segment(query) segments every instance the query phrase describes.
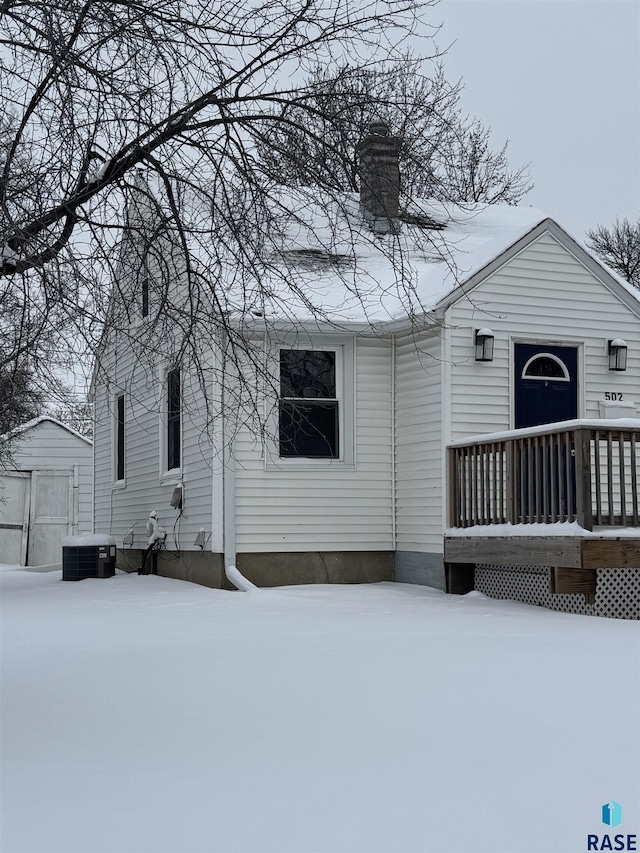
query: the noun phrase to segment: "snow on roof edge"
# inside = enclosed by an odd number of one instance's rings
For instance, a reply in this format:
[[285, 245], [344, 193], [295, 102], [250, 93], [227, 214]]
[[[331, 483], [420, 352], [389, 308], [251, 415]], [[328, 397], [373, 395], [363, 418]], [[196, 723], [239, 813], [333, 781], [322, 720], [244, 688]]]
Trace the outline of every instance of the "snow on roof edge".
[[10, 438], [23, 433], [41, 424], [47, 420], [57, 426], [61, 427], [90, 445], [93, 446], [93, 441], [76, 430], [51, 416], [44, 415], [39, 416], [16, 427], [9, 432], [0, 436], [0, 442], [8, 440]]

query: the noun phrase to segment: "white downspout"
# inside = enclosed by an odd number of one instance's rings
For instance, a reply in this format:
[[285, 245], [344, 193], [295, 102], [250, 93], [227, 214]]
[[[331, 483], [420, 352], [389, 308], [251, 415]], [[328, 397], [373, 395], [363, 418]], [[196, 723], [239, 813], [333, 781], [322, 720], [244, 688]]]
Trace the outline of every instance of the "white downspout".
[[235, 483], [236, 479], [233, 435], [236, 423], [231, 423], [227, 413], [223, 407], [223, 439], [224, 443], [223, 460], [223, 526], [224, 560], [225, 571], [230, 567], [235, 567], [236, 563], [236, 498]]
[[442, 519], [441, 526], [443, 536], [448, 524], [448, 462], [446, 448], [452, 439], [452, 390], [451, 386], [452, 378], [452, 351], [451, 330], [448, 325], [449, 319], [449, 312], [445, 311], [442, 321], [441, 330], [441, 361], [442, 365], [441, 386], [442, 390], [441, 395], [441, 481], [442, 485], [441, 506]]
[[221, 390], [221, 409], [223, 453], [223, 548], [225, 573], [228, 568], [236, 566], [236, 477], [234, 443], [236, 428], [236, 414], [229, 411], [228, 401], [233, 398], [229, 391], [229, 384], [234, 382], [235, 374], [233, 368], [228, 371], [227, 366], [228, 335], [224, 334], [223, 338], [225, 345], [222, 355]]
[[396, 335], [392, 334], [392, 347], [391, 358], [392, 362], [391, 385], [391, 432], [392, 454], [392, 546], [395, 555], [397, 548], [397, 479], [396, 475], [397, 457], [396, 432]]

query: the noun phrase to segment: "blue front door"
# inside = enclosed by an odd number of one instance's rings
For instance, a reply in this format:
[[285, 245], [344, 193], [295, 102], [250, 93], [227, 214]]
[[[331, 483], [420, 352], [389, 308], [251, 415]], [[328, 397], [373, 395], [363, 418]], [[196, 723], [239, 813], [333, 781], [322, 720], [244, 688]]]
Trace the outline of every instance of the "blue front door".
[[577, 348], [568, 346], [553, 346], [542, 344], [532, 344], [516, 343], [514, 355], [515, 365], [515, 428], [523, 428], [577, 418]]

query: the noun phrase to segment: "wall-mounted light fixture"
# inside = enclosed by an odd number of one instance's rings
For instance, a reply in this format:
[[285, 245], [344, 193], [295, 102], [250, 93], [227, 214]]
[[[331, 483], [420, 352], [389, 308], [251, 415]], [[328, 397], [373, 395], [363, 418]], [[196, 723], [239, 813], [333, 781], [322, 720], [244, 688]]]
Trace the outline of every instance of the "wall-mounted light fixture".
[[493, 360], [494, 340], [494, 334], [491, 329], [485, 328], [475, 331], [475, 361], [489, 362]]
[[626, 342], [621, 337], [608, 341], [609, 370], [614, 371], [625, 371], [627, 366], [627, 354], [628, 350]]

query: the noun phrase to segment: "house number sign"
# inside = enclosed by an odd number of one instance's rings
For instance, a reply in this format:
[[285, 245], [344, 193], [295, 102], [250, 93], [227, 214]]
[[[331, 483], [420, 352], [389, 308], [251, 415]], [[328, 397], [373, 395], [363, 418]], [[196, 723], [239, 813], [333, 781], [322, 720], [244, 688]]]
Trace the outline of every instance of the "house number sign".
[[623, 393], [617, 392], [605, 392], [605, 400], [622, 401], [623, 399]]

